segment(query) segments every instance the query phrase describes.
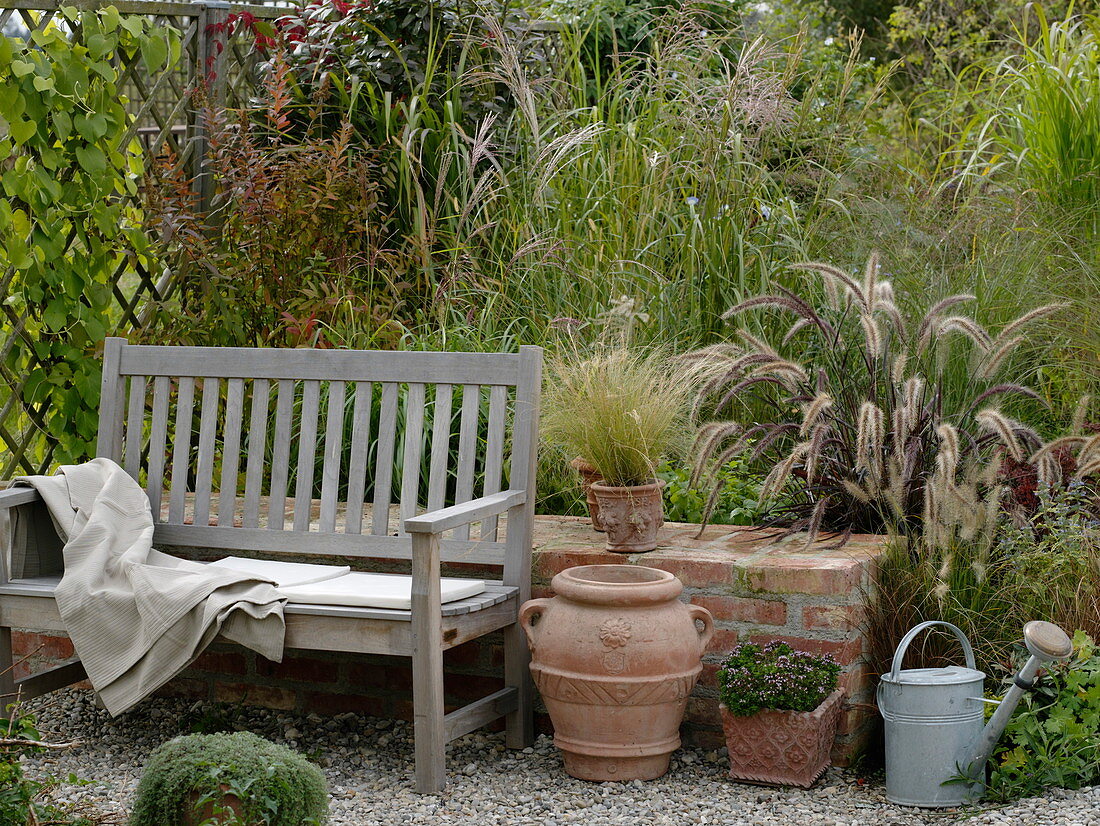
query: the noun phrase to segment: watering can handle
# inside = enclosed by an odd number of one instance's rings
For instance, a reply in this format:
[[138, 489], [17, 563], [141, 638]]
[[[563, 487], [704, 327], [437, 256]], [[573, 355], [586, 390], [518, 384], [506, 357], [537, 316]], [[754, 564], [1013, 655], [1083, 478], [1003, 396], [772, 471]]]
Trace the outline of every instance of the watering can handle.
[[893, 681], [897, 680], [904, 656], [908, 647], [918, 634], [933, 626], [943, 626], [952, 631], [962, 646], [967, 668], [976, 669], [976, 663], [972, 647], [965, 635], [957, 626], [945, 621], [927, 621], [919, 624], [909, 631], [900, 642], [893, 658], [890, 676]]

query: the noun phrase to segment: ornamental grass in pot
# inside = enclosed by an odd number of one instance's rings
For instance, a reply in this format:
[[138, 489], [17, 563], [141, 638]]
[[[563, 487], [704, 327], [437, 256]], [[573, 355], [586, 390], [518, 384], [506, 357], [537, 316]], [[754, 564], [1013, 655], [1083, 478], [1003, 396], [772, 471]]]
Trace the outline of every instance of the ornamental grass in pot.
[[717, 675], [721, 702], [720, 708], [730, 761], [730, 776], [739, 781], [809, 788], [827, 768], [845, 693], [837, 687], [841, 667], [831, 655], [818, 655], [796, 650], [786, 643], [777, 640], [762, 646], [746, 642], [734, 648], [722, 663]]
[[664, 460], [683, 453], [689, 437], [689, 406], [701, 366], [686, 370], [661, 351], [621, 346], [602, 349], [589, 355], [562, 356], [550, 363], [544, 394], [541, 428], [545, 443], [568, 457], [581, 456], [602, 480], [589, 486], [598, 504], [599, 521], [607, 537], [606, 550], [625, 553], [647, 552], [657, 547], [657, 533], [663, 522], [662, 484], [656, 477], [656, 467]]

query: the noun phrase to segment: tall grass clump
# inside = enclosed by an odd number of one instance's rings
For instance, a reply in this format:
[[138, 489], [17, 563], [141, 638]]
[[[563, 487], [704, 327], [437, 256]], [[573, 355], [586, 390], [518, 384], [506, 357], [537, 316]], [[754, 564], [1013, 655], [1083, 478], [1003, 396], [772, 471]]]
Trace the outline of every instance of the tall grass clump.
[[[1033, 389], [1000, 377], [1009, 355], [1023, 342], [1026, 326], [1058, 309], [1052, 305], [1035, 308], [994, 333], [958, 310], [974, 296], [956, 295], [940, 300], [914, 320], [902, 313], [890, 282], [880, 277], [878, 255], [872, 255], [859, 279], [829, 264], [809, 263], [799, 267], [816, 275], [826, 300], [814, 307], [812, 289], [801, 294], [786, 289], [743, 301], [725, 313], [728, 319], [762, 308], [791, 319], [785, 334], [770, 341], [745, 328], [737, 330], [738, 342], [714, 345], [689, 357], [710, 362], [711, 376], [698, 393], [695, 414], [710, 419], [700, 428], [695, 451], [695, 480], [701, 483], [717, 467], [742, 454], [771, 466], [760, 493], [763, 501], [788, 491], [791, 529], [805, 529], [813, 539], [820, 531], [920, 534], [943, 521], [943, 512], [972, 535], [985, 518], [985, 499], [963, 514], [957, 512], [960, 491], [981, 490], [994, 447], [1023, 462], [1043, 443], [1033, 428], [1004, 414], [994, 403], [1006, 397], [1038, 399]], [[949, 380], [960, 371], [968, 377], [964, 394]], [[722, 487], [714, 485], [710, 502], [716, 501]]]
[[558, 356], [551, 362], [542, 405], [541, 433], [545, 442], [566, 457], [580, 456], [598, 470], [607, 485], [629, 487], [653, 482], [660, 462], [680, 454], [686, 445], [689, 429], [688, 413], [695, 374], [673, 364], [662, 350], [616, 346], [600, 349], [589, 355]]
[[1035, 6], [1039, 36], [1022, 43], [1022, 55], [1005, 59], [1000, 68], [999, 81], [1004, 84], [1003, 111], [995, 113], [1006, 125], [1005, 144], [1023, 180], [1041, 200], [1084, 223], [1095, 234], [1100, 216], [1100, 46], [1096, 34], [1100, 19], [1096, 16], [1070, 17], [1062, 21], [1048, 21], [1041, 7]]

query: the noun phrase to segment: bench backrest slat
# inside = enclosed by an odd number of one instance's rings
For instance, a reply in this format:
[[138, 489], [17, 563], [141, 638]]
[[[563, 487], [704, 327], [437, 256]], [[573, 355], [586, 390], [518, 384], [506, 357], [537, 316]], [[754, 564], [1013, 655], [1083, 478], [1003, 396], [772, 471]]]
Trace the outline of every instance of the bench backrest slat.
[[[532, 439], [508, 432], [521, 407], [538, 403], [531, 377], [541, 360], [536, 347], [525, 355], [130, 346], [114, 338], [108, 342], [105, 371], [115, 364], [116, 375], [103, 380], [115, 393], [101, 408], [100, 454], [118, 461], [146, 487], [161, 542], [192, 533], [217, 539], [207, 547], [246, 549], [259, 540], [258, 552], [298, 547], [280, 532], [328, 536], [372, 534], [384, 540], [385, 554], [398, 556], [411, 543], [403, 530], [404, 519], [504, 489], [508, 467], [529, 468], [535, 449]], [[496, 519], [486, 519], [472, 544], [469, 529], [456, 529], [444, 544], [444, 556], [475, 546], [502, 555]], [[305, 545], [323, 547], [323, 541], [310, 539]], [[525, 477], [510, 485], [527, 487]]]

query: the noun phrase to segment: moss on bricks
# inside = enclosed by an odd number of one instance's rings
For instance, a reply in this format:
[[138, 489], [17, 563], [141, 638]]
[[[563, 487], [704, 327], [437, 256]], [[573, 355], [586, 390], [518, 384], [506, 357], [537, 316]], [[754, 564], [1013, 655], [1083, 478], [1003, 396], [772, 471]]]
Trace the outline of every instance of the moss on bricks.
[[175, 738], [156, 749], [150, 757], [137, 790], [130, 826], [180, 826], [187, 814], [186, 808], [205, 796], [235, 795], [242, 803], [245, 823], [265, 823], [269, 826], [319, 826], [328, 820], [328, 789], [323, 773], [299, 754], [246, 731], [229, 734], [193, 735]]

